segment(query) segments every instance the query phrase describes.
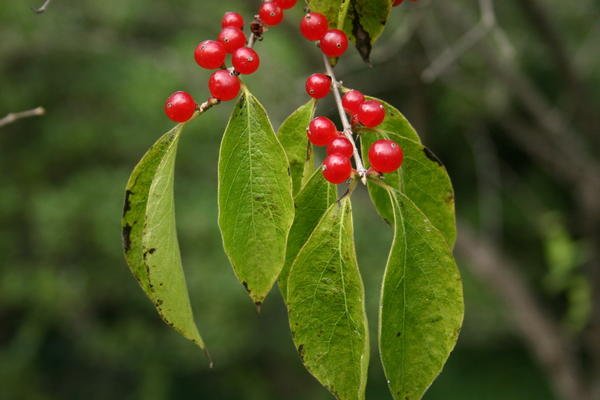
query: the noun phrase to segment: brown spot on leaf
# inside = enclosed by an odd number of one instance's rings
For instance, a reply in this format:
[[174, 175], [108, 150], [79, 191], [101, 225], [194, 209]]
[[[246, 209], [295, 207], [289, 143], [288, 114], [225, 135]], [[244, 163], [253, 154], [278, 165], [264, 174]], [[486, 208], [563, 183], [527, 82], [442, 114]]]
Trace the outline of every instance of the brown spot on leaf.
[[123, 245], [124, 249], [125, 252], [129, 252], [129, 251], [131, 247], [131, 233], [132, 227], [129, 223], [125, 224], [122, 230]]
[[438, 165], [443, 167], [443, 163], [441, 161], [431, 150], [425, 147], [424, 146], [423, 150], [427, 158], [434, 162], [436, 162]]
[[299, 356], [302, 361], [304, 361], [304, 345], [302, 344], [300, 344], [297, 349]]
[[131, 190], [126, 190], [126, 194], [123, 209], [123, 215], [124, 215], [129, 211], [131, 210], [130, 196], [134, 194], [133, 193]]

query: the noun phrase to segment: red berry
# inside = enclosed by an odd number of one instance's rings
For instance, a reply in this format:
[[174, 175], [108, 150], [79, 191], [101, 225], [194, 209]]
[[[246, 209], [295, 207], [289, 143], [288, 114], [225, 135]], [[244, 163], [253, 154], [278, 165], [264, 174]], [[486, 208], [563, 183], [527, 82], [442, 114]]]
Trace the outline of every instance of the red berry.
[[330, 119], [326, 117], [321, 116], [315, 118], [310, 122], [309, 127], [307, 134], [309, 141], [313, 144], [317, 146], [324, 146], [328, 145], [331, 141], [337, 137], [337, 129], [334, 123]]
[[305, 88], [307, 93], [312, 97], [316, 99], [320, 99], [326, 97], [330, 91], [331, 87], [331, 77], [327, 75], [319, 73], [315, 73], [308, 77], [306, 81]]
[[218, 41], [224, 44], [227, 53], [233, 53], [237, 49], [246, 45], [246, 37], [244, 33], [241, 29], [233, 27], [226, 27], [221, 30], [218, 36]]
[[232, 58], [232, 64], [236, 71], [242, 74], [251, 74], [255, 72], [259, 67], [260, 63], [260, 59], [257, 53], [253, 49], [246, 47], [241, 47], [234, 51]]
[[289, 9], [294, 7], [296, 5], [297, 1], [298, 0], [277, 0], [278, 3], [281, 8], [285, 10], [285, 9]]
[[326, 152], [329, 155], [334, 154], [338, 154], [348, 158], [352, 157], [353, 153], [353, 146], [349, 140], [343, 135], [338, 133], [338, 136], [334, 139], [327, 145]]
[[199, 66], [206, 69], [215, 69], [221, 67], [224, 63], [226, 56], [226, 50], [224, 45], [220, 42], [212, 40], [207, 40], [200, 43], [195, 50], [194, 55], [196, 61]]
[[277, 1], [270, 1], [262, 3], [259, 9], [259, 16], [261, 21], [265, 24], [270, 26], [274, 26], [279, 24], [283, 19], [283, 13], [282, 9]]
[[400, 146], [394, 141], [385, 139], [381, 139], [372, 144], [369, 150], [368, 157], [372, 168], [381, 173], [387, 173], [396, 171], [402, 164], [403, 160], [403, 152]]
[[[391, 5], [394, 7], [398, 6], [403, 3], [404, 0], [394, 0], [393, 4]], [[411, 0], [412, 2], [416, 2], [418, 0]]]
[[176, 122], [185, 122], [189, 120], [195, 112], [197, 105], [193, 98], [188, 92], [178, 91], [169, 96], [165, 103], [164, 110], [166, 115], [172, 120]]
[[356, 90], [351, 90], [344, 94], [342, 101], [343, 106], [345, 110], [348, 114], [353, 115], [357, 114], [360, 108], [361, 104], [365, 101], [365, 97], [360, 91]]
[[330, 57], [339, 57], [344, 54], [348, 47], [348, 39], [345, 33], [338, 29], [329, 29], [325, 34], [320, 40], [320, 48], [324, 54]]
[[352, 166], [349, 158], [339, 154], [331, 154], [326, 157], [323, 163], [322, 172], [326, 180], [334, 184], [339, 184], [349, 179], [352, 173]]
[[223, 101], [231, 100], [237, 96], [240, 90], [241, 84], [239, 78], [235, 75], [226, 70], [220, 70], [215, 72], [210, 76], [208, 84], [209, 84], [209, 90], [212, 96], [217, 99]]
[[373, 128], [377, 126], [382, 123], [385, 117], [385, 110], [383, 106], [380, 102], [373, 100], [367, 100], [361, 104], [357, 115], [360, 123], [366, 127]]
[[307, 40], [314, 41], [318, 41], [324, 36], [328, 29], [328, 22], [326, 16], [322, 14], [318, 13], [310, 12], [305, 15], [301, 20], [300, 29], [302, 34]]
[[244, 20], [242, 16], [238, 13], [236, 12], [226, 12], [223, 17], [222, 19], [221, 26], [222, 28], [229, 27], [234, 27], [238, 28], [242, 30], [244, 26]]

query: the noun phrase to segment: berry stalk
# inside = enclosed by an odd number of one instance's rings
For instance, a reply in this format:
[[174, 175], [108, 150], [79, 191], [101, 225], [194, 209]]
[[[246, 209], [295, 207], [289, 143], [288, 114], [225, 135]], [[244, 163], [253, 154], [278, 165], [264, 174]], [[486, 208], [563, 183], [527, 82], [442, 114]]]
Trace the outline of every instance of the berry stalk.
[[332, 81], [333, 91], [340, 118], [342, 122], [343, 130], [342, 132], [352, 145], [353, 149], [353, 154], [356, 166], [356, 169], [360, 177], [363, 184], [366, 185], [367, 181], [367, 171], [363, 163], [353, 136], [352, 128], [345, 111], [343, 107], [340, 91], [340, 84], [337, 80], [335, 74], [327, 56], [323, 54], [324, 63], [326, 70]]

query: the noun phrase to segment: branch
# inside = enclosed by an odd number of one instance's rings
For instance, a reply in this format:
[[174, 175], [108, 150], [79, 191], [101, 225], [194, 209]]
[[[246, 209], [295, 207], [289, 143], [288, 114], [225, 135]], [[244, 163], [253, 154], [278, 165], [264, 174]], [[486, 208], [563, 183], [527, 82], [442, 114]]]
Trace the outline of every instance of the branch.
[[52, 0], [45, 0], [43, 4], [38, 8], [33, 8], [33, 11], [38, 14], [40, 14], [44, 13], [50, 4]]
[[471, 49], [492, 31], [496, 24], [496, 20], [492, 2], [492, 0], [479, 0], [481, 16], [480, 21], [470, 30], [461, 37], [453, 46], [448, 48], [423, 71], [422, 75], [422, 79], [426, 82], [430, 83], [434, 81], [441, 75], [457, 62], [460, 57]]
[[492, 288], [507, 306], [517, 328], [540, 365], [545, 371], [557, 394], [566, 400], [591, 400], [591, 396], [586, 391], [574, 354], [571, 343], [565, 338], [558, 323], [549, 315], [543, 309], [519, 272], [520, 268], [510, 259], [502, 255], [499, 250], [471, 228], [463, 223], [459, 223], [459, 238], [457, 244], [457, 252], [467, 263], [473, 274]]
[[0, 120], [0, 128], [13, 123], [21, 119], [45, 115], [45, 109], [42, 107], [38, 107], [33, 109], [19, 112], [11, 113], [8, 114]]
[[343, 133], [353, 146], [353, 150], [356, 167], [358, 173], [361, 178], [362, 183], [366, 185], [366, 181], [367, 171], [364, 166], [356, 144], [353, 137], [353, 134], [351, 125], [344, 110], [340, 93], [340, 83], [336, 78], [335, 74], [327, 56], [323, 54], [323, 58], [327, 74], [331, 77], [332, 81], [333, 91], [337, 108], [343, 127]]

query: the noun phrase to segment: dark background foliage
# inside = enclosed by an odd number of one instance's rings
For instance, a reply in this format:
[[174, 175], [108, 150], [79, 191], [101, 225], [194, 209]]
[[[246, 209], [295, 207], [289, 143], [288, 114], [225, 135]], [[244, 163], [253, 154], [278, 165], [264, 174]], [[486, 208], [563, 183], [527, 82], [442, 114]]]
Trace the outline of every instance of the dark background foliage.
[[[309, 399], [327, 399], [329, 395], [304, 371], [292, 345], [282, 301], [275, 289], [259, 316], [235, 280], [222, 249], [216, 222], [216, 171], [219, 141], [232, 104], [218, 106], [191, 124], [182, 139], [178, 158], [176, 195], [180, 242], [197, 320], [215, 361], [215, 368], [209, 371], [204, 355], [162, 323], [128, 271], [121, 253], [119, 222], [126, 178], [141, 155], [171, 125], [161, 112], [165, 97], [176, 89], [188, 90], [199, 99], [207, 97], [206, 74], [193, 63], [192, 52], [198, 41], [216, 36], [222, 12], [234, 9], [250, 17], [259, 1], [54, 1], [43, 15], [32, 14], [29, 2], [4, 2], [0, 7], [0, 114], [44, 105], [47, 115], [0, 127], [0, 398], [5, 399]], [[593, 205], [600, 202], [597, 165], [600, 92], [600, 6], [596, 1], [516, 0], [496, 2], [497, 27], [431, 83], [422, 79], [423, 70], [478, 22], [477, 2], [423, 2], [395, 8], [385, 33], [374, 51], [371, 69], [354, 53], [343, 58], [337, 70], [345, 84], [391, 102], [407, 115], [428, 144], [446, 164], [456, 188], [457, 209], [464, 232], [478, 232], [459, 242], [460, 263], [465, 285], [466, 318], [458, 346], [426, 399], [536, 399], [569, 398], [553, 370], [571, 369], [580, 382], [592, 382], [599, 365], [598, 336], [598, 210]], [[270, 31], [258, 46], [263, 61], [261, 71], [245, 81], [268, 109], [275, 127], [307, 98], [302, 89], [306, 75], [322, 68], [318, 51], [299, 37], [297, 23], [302, 13], [298, 5], [282, 26]], [[355, 196], [358, 256], [367, 288], [372, 335], [375, 339], [377, 292], [390, 239], [389, 229], [377, 217], [362, 189]], [[367, 398], [388, 399], [386, 385], [374, 349]], [[537, 312], [553, 323], [533, 340], [523, 321], [536, 325]], [[511, 291], [515, 282], [534, 303], [531, 312]], [[558, 362], [536, 347], [536, 339], [549, 344], [550, 354], [559, 353]], [[325, 101], [320, 112], [333, 115], [333, 105]]]

